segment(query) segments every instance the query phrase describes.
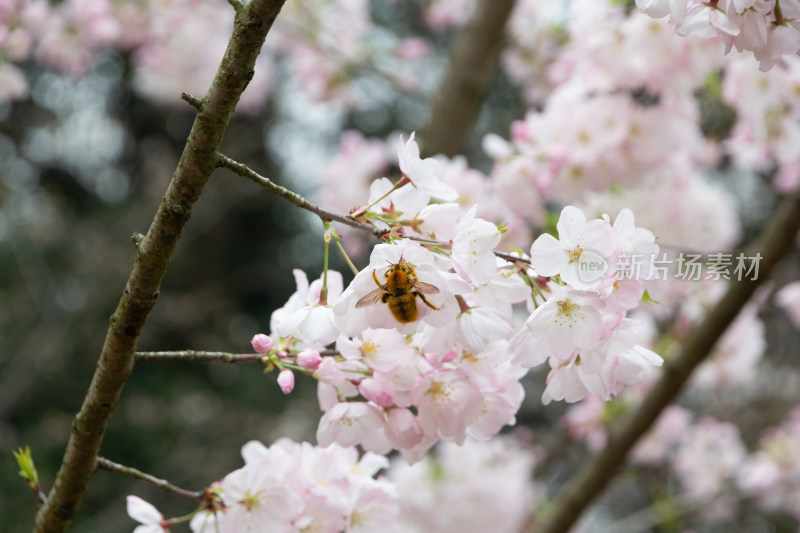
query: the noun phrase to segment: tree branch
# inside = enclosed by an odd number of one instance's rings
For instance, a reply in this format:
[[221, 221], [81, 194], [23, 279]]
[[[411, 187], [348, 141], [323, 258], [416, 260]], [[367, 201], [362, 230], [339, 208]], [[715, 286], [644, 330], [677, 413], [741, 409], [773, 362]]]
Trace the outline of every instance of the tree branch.
[[180, 488], [163, 479], [157, 478], [134, 468], [125, 466], [114, 462], [102, 457], [97, 457], [96, 466], [100, 469], [123, 474], [143, 481], [149, 484], [171, 493], [180, 497], [201, 501], [205, 501], [205, 491], [199, 491], [195, 492]]
[[513, 7], [515, 0], [478, 0], [471, 18], [459, 33], [453, 46], [448, 69], [439, 86], [428, 127], [422, 135], [421, 146], [426, 154], [442, 154], [453, 156], [461, 151], [471, 131], [487, 88], [495, 71], [504, 29]]
[[135, 352], [135, 363], [144, 363], [168, 361], [205, 362], [221, 362], [228, 363], [251, 362], [264, 362], [265, 354], [256, 353], [252, 354], [237, 354], [225, 352], [212, 352], [189, 350], [184, 351], [171, 351]]
[[726, 294], [710, 311], [701, 324], [695, 327], [684, 342], [679, 355], [665, 364], [662, 377], [653, 387], [636, 410], [610, 431], [607, 446], [578, 472], [556, 498], [557, 506], [548, 523], [541, 529], [536, 529], [537, 533], [562, 533], [569, 530], [589, 504], [603, 491], [640, 437], [648, 430], [661, 412], [677, 395], [694, 370], [711, 351], [717, 341], [760, 285], [766, 280], [774, 267], [794, 246], [796, 236], [800, 227], [800, 192], [785, 199], [754, 245], [748, 248], [749, 256], [761, 253], [758, 278], [732, 282]]
[[46, 503], [37, 513], [34, 529], [36, 533], [49, 533], [65, 531], [84, 495], [88, 482], [95, 470], [98, 453], [106, 427], [117, 404], [124, 384], [133, 367], [135, 347], [142, 328], [158, 296], [160, 284], [177, 243], [207, 180], [216, 167], [216, 152], [241, 94], [252, 78], [255, 62], [268, 32], [285, 0], [252, 0], [248, 5], [237, 8], [233, 33], [210, 90], [204, 98], [188, 138], [184, 151], [148, 232], [139, 243], [134, 264], [121, 300], [111, 318], [103, 348], [90, 386], [80, 410], [72, 424], [70, 436], [62, 463]]
[[[359, 222], [352, 217], [339, 215], [325, 210], [307, 200], [300, 195], [282, 186], [276, 184], [269, 179], [259, 174], [248, 166], [220, 153], [218, 157], [218, 165], [228, 169], [241, 176], [247, 178], [268, 189], [273, 193], [286, 199], [299, 207], [317, 215], [322, 221], [335, 221], [368, 233], [382, 240], [386, 237], [386, 232], [366, 223]], [[530, 260], [510, 253], [494, 251], [495, 256], [513, 263], [520, 262], [530, 264]], [[425, 244], [444, 246], [449, 246], [450, 243], [409, 235], [405, 235], [402, 237]]]
[[315, 214], [322, 220], [335, 221], [371, 234], [381, 239], [384, 232], [371, 225], [360, 222], [350, 217], [340, 215], [327, 211], [308, 201], [300, 195], [286, 188], [276, 184], [269, 179], [259, 174], [244, 164], [238, 162], [220, 153], [217, 157], [217, 165], [228, 169], [239, 175], [247, 178], [268, 189], [273, 193], [288, 200], [298, 207]]

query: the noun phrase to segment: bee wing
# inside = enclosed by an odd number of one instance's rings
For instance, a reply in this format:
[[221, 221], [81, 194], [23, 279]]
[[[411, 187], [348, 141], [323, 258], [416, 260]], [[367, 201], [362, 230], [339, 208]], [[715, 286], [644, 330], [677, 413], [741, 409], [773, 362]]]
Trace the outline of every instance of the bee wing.
[[384, 287], [379, 287], [366, 295], [356, 302], [355, 307], [358, 308], [362, 308], [380, 302], [385, 291]]
[[440, 292], [439, 288], [431, 284], [419, 281], [414, 281], [413, 284], [414, 288], [423, 294], [436, 294]]

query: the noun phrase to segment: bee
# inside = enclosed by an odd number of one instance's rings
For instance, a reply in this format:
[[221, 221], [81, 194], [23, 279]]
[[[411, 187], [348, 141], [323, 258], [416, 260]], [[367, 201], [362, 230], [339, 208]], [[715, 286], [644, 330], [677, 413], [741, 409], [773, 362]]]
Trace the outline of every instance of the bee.
[[401, 258], [398, 263], [392, 264], [384, 275], [386, 283], [381, 285], [376, 274], [376, 269], [372, 271], [372, 276], [378, 288], [369, 293], [358, 301], [354, 307], [361, 308], [380, 302], [386, 303], [395, 319], [401, 323], [415, 322], [418, 318], [418, 313], [416, 297], [420, 298], [427, 306], [434, 310], [439, 310], [425, 296], [425, 294], [436, 294], [440, 292], [436, 286], [419, 281], [412, 265]]

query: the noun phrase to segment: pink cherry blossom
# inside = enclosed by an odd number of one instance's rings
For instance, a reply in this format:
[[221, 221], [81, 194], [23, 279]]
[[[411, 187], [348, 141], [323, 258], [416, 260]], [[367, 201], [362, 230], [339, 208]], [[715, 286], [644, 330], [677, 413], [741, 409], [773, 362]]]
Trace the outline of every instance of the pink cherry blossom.
[[419, 420], [423, 428], [435, 428], [441, 437], [455, 440], [459, 444], [466, 438], [466, 429], [480, 412], [483, 405], [482, 396], [479, 389], [467, 376], [463, 371], [455, 370], [432, 371], [421, 377], [415, 385], [411, 394], [413, 401], [417, 408]]
[[475, 217], [476, 207], [472, 207], [461, 219], [456, 227], [451, 249], [454, 268], [464, 279], [475, 285], [486, 283], [496, 269], [496, 261], [493, 251], [500, 241], [501, 236], [497, 226], [487, 221]]
[[800, 329], [800, 281], [787, 284], [776, 293], [775, 298], [776, 303], [786, 312], [791, 322], [795, 328]]
[[360, 360], [370, 368], [379, 372], [390, 372], [396, 369], [400, 364], [413, 364], [411, 358], [415, 358], [413, 351], [408, 345], [404, 336], [393, 329], [366, 329], [356, 338], [351, 339], [341, 335], [337, 340], [336, 347], [344, 358], [355, 360]]
[[525, 323], [527, 327], [537, 339], [539, 351], [557, 360], [569, 360], [577, 349], [587, 349], [595, 346], [605, 334], [605, 327], [601, 311], [604, 305], [596, 293], [572, 290], [564, 286], [553, 291], [548, 300], [534, 311]]
[[558, 240], [546, 233], [537, 238], [531, 248], [531, 264], [538, 274], [545, 276], [559, 275], [563, 281], [572, 287], [582, 289], [596, 288], [610, 272], [609, 260], [618, 247], [618, 242], [609, 223], [604, 220], [594, 220], [588, 221], [580, 210], [569, 205], [563, 209], [557, 225], [559, 236]]
[[399, 509], [396, 492], [393, 486], [386, 483], [372, 482], [366, 481], [359, 484], [353, 492], [353, 496], [349, 510], [348, 532], [357, 533], [392, 533], [398, 531], [397, 522], [399, 515]]
[[460, 314], [456, 323], [456, 339], [467, 348], [474, 351], [479, 351], [485, 348], [490, 342], [508, 338], [514, 328], [508, 319], [503, 316], [501, 312], [486, 306], [477, 306], [469, 309]]
[[381, 407], [388, 408], [394, 404], [394, 391], [393, 382], [389, 379], [379, 377], [369, 377], [362, 380], [358, 386], [359, 391], [367, 400], [372, 402]]
[[531, 506], [536, 504], [544, 494], [543, 488], [535, 482], [532, 473], [538, 458], [538, 452], [512, 433], [482, 443], [469, 439], [461, 447], [447, 441], [438, 445], [435, 452], [412, 466], [399, 459], [393, 461], [388, 475], [396, 486], [400, 504], [400, 525], [402, 531], [412, 533], [436, 532], [441, 533], [484, 533], [488, 531], [514, 532], [523, 530]]
[[292, 295], [284, 306], [273, 313], [270, 322], [272, 330], [282, 337], [293, 337], [304, 345], [321, 348], [333, 342], [340, 333], [334, 324], [332, 307], [337, 301], [342, 293], [343, 285], [341, 274], [332, 270], [327, 271], [327, 295], [325, 301], [322, 300], [323, 275], [309, 285], [307, 277], [303, 271], [295, 268], [294, 273], [297, 286], [297, 291]]
[[226, 509], [220, 518], [220, 525], [223, 531], [255, 531], [264, 530], [288, 532], [292, 530], [291, 523], [303, 509], [303, 503], [299, 496], [284, 486], [279, 476], [265, 468], [260, 468], [258, 464], [252, 464], [231, 472], [221, 482], [222, 494]]
[[727, 485], [733, 481], [747, 454], [736, 426], [730, 423], [720, 422], [709, 417], [705, 417], [697, 422], [693, 427], [686, 432], [678, 446], [672, 466], [684, 489], [684, 497], [691, 501], [704, 504], [704, 513], [714, 516], [723, 516], [731, 511], [735, 502], [730, 494], [726, 494]]
[[127, 498], [127, 512], [130, 517], [143, 524], [135, 528], [134, 533], [161, 533], [169, 530], [161, 526], [164, 520], [163, 515], [151, 504], [136, 496], [130, 495]]
[[398, 145], [398, 162], [403, 175], [410, 181], [413, 186], [435, 198], [447, 201], [454, 201], [458, 195], [454, 189], [442, 181], [445, 173], [445, 168], [440, 162], [433, 158], [421, 159], [418, 145], [414, 139], [415, 133], [411, 133], [408, 141], [404, 142], [401, 135]]
[[637, 443], [631, 453], [631, 460], [636, 463], [643, 464], [658, 464], [666, 459], [674, 445], [680, 440], [692, 423], [692, 415], [688, 410], [677, 405], [669, 405], [662, 412], [651, 428]]
[[343, 446], [362, 445], [368, 450], [377, 453], [384, 453], [389, 450], [384, 431], [385, 420], [380, 410], [374, 405], [362, 402], [342, 402], [335, 405], [322, 416], [317, 432], [317, 439], [319, 444], [324, 447], [334, 442]]
[[388, 417], [386, 427], [386, 434], [393, 447], [397, 449], [410, 449], [419, 444], [423, 437], [424, 433], [416, 417], [409, 409], [402, 407], [395, 407], [388, 411]]

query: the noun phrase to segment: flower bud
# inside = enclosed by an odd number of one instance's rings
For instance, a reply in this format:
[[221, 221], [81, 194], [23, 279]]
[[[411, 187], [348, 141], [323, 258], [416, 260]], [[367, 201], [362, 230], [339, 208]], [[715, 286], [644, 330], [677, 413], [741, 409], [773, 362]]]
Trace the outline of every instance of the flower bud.
[[307, 349], [298, 353], [296, 357], [297, 365], [305, 369], [312, 371], [316, 370], [320, 365], [322, 361], [322, 358], [318, 350], [311, 349]]
[[293, 372], [288, 369], [282, 369], [278, 376], [277, 382], [281, 389], [284, 394], [288, 394], [292, 392], [295, 383], [294, 376]]
[[382, 407], [388, 407], [394, 404], [393, 386], [391, 381], [380, 381], [370, 377], [362, 380], [359, 386], [359, 391], [365, 398]]
[[254, 349], [258, 353], [267, 353], [270, 351], [274, 344], [273, 340], [269, 336], [262, 334], [257, 334], [252, 338], [251, 343]]

